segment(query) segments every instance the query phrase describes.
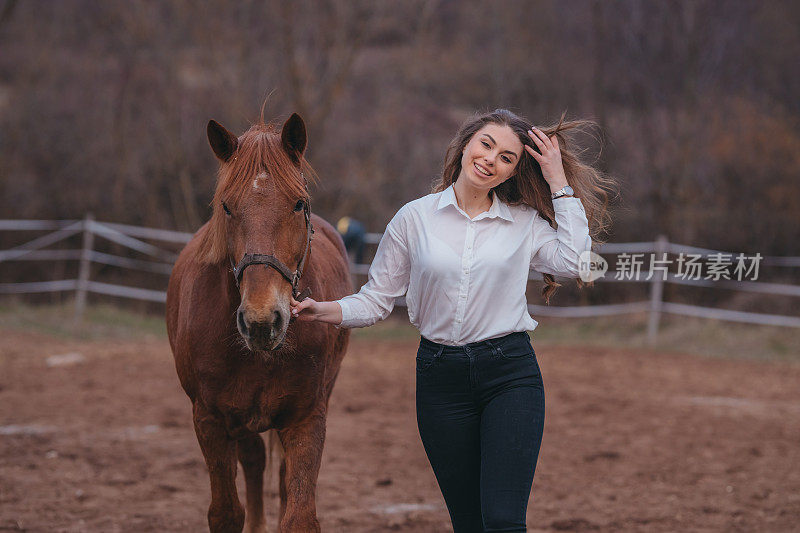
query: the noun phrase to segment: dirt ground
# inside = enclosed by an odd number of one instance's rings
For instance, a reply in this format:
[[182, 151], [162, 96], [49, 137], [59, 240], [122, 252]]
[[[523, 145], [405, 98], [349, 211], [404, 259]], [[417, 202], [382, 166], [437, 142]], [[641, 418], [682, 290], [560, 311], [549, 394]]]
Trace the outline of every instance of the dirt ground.
[[[547, 393], [545, 431], [528, 513], [529, 531], [797, 531], [800, 527], [800, 364], [716, 359], [679, 354], [651, 354], [638, 351], [540, 346], [534, 341]], [[205, 515], [210, 496], [207, 473], [190, 421], [190, 404], [179, 386], [166, 338], [145, 337], [137, 341], [80, 341], [0, 328], [0, 531], [206, 531]], [[332, 398], [323, 464], [318, 485], [318, 514], [324, 531], [361, 532], [388, 531], [450, 531], [447, 513], [418, 436], [414, 414], [415, 342], [411, 340], [375, 340], [355, 334]], [[274, 477], [268, 482], [268, 516], [274, 527], [277, 505]]]

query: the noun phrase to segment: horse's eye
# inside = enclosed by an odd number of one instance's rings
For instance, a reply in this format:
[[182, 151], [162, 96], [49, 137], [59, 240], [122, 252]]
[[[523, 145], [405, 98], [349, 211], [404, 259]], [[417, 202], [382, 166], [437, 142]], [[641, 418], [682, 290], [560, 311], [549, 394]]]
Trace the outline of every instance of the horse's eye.
[[226, 204], [224, 203], [226, 202], [222, 202], [222, 206], [225, 212], [228, 216], [232, 216], [232, 214], [230, 210]]
[[301, 199], [300, 201], [299, 199], [294, 208], [294, 211], [301, 211], [304, 207], [305, 203], [304, 200]]

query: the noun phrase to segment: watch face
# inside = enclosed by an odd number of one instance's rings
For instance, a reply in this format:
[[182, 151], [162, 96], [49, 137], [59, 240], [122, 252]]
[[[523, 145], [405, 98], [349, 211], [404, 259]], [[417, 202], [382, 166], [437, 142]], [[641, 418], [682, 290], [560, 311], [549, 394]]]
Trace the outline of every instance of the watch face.
[[568, 195], [573, 195], [574, 193], [573, 188], [572, 190], [571, 186], [566, 186], [564, 189], [565, 194]]

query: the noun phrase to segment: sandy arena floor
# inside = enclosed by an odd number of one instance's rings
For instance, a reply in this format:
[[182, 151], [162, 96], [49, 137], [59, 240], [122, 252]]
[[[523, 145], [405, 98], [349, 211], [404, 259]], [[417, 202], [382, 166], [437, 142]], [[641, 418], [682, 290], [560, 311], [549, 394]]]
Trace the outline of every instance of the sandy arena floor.
[[[800, 527], [800, 365], [598, 349], [541, 347], [534, 343], [545, 384], [547, 410], [543, 443], [528, 513], [529, 531], [797, 531]], [[0, 328], [0, 531], [101, 532], [204, 531], [210, 492], [205, 465], [191, 425], [190, 403], [179, 386], [166, 339], [93, 342], [61, 339]], [[392, 531], [450, 531], [448, 516], [417, 434], [414, 409], [414, 340], [376, 341], [354, 335], [332, 398], [324, 458], [318, 486], [318, 513], [324, 531], [359, 532]], [[272, 527], [276, 522], [275, 478], [268, 482], [268, 513]]]

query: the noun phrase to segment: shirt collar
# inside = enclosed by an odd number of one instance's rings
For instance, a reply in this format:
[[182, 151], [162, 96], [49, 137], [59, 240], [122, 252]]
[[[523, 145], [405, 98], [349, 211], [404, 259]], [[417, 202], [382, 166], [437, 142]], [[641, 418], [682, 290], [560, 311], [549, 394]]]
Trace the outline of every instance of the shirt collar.
[[[474, 220], [482, 218], [490, 218], [499, 217], [512, 222], [514, 219], [507, 204], [501, 200], [492, 189], [491, 193], [492, 197], [492, 205], [489, 210], [478, 215]], [[449, 205], [453, 205], [460, 213], [456, 200], [454, 190], [454, 183], [441, 192], [437, 208], [439, 210]]]

